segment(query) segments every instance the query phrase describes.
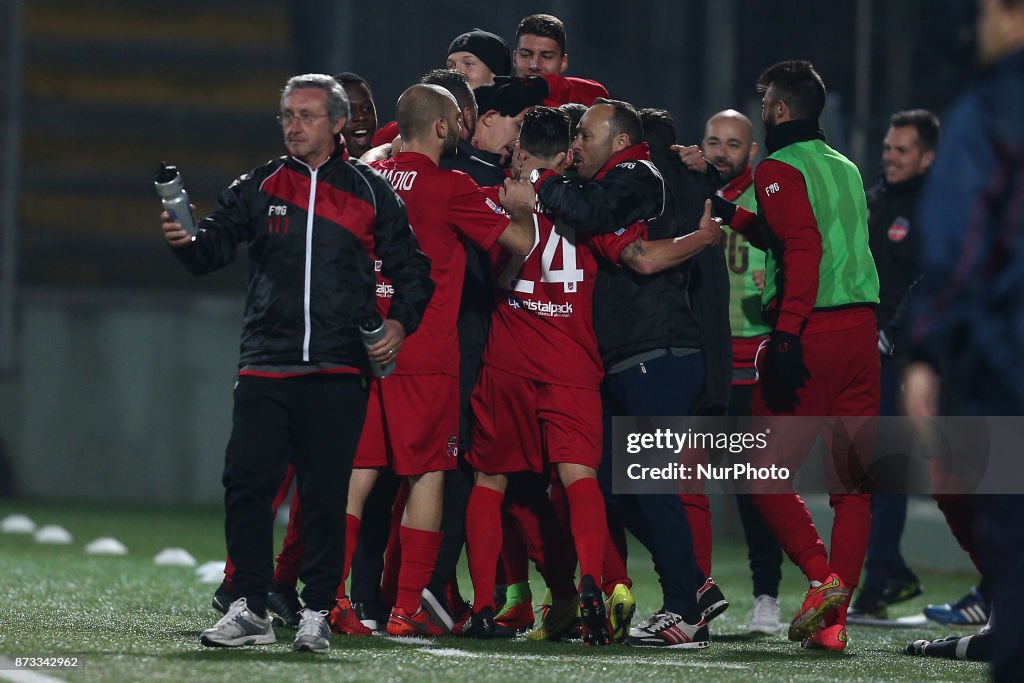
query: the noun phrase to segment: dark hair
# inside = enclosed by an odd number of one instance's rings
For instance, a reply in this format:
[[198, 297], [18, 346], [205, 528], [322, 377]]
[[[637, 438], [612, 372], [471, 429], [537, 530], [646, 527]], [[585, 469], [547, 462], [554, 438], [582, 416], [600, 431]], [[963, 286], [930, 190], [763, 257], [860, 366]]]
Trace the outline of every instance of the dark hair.
[[420, 79], [420, 84], [437, 85], [445, 88], [456, 98], [460, 111], [469, 108], [475, 113], [477, 107], [475, 98], [465, 75], [455, 69], [433, 69]]
[[676, 143], [677, 137], [677, 130], [676, 125], [671, 115], [667, 110], [658, 108], [645, 108], [638, 112], [642, 124], [645, 141], [652, 147], [667, 148]]
[[631, 144], [637, 144], [643, 141], [643, 126], [638, 112], [630, 103], [619, 100], [604, 98], [595, 98], [594, 105], [602, 104], [612, 106], [614, 110], [609, 122], [610, 130], [610, 136], [613, 137], [624, 132], [630, 139]]
[[792, 118], [817, 120], [824, 108], [826, 92], [825, 86], [821, 77], [810, 62], [802, 60], [791, 60], [777, 63], [766, 69], [757, 79], [757, 92], [764, 93], [771, 86], [775, 86], [779, 99], [787, 104]]
[[913, 109], [894, 113], [890, 119], [890, 126], [895, 128], [912, 126], [917, 130], [919, 145], [922, 151], [933, 151], [938, 143], [940, 131], [940, 123], [938, 117], [930, 111], [923, 109]]
[[373, 99], [372, 89], [367, 81], [359, 75], [355, 73], [346, 71], [335, 75], [335, 80], [343, 86], [353, 84], [360, 84], [365, 87], [371, 99]]
[[536, 156], [549, 159], [568, 149], [570, 142], [570, 124], [569, 115], [560, 109], [543, 106], [536, 106], [525, 114], [519, 138], [520, 146], [529, 153]]
[[582, 117], [587, 112], [587, 107], [580, 103], [572, 102], [559, 105], [559, 109], [568, 115], [570, 122], [570, 140], [575, 138], [579, 123]]
[[525, 17], [517, 27], [515, 42], [518, 50], [519, 39], [524, 34], [535, 35], [552, 39], [557, 42], [562, 53], [565, 54], [566, 36], [563, 22], [555, 16], [548, 14], [536, 14]]

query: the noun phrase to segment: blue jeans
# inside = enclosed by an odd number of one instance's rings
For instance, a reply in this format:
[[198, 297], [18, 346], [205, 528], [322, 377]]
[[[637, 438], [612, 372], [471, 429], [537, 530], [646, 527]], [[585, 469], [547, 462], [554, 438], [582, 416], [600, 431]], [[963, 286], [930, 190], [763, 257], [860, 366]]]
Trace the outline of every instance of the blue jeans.
[[680, 614], [689, 622], [697, 616], [695, 586], [704, 580], [694, 558], [692, 537], [683, 506], [678, 496], [661, 494], [612, 495], [612, 468], [611, 435], [613, 415], [649, 416], [689, 415], [691, 406], [704, 381], [704, 361], [702, 352], [682, 357], [663, 356], [606, 377], [602, 387], [604, 431], [604, 450], [598, 477], [610, 511], [620, 513], [626, 527], [650, 552], [659, 571], [663, 590], [664, 609]]

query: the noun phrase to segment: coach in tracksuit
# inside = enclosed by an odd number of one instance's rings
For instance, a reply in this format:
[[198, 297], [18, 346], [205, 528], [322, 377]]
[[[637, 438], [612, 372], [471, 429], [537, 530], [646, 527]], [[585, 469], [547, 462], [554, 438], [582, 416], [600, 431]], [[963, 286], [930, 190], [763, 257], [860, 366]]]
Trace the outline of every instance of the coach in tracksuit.
[[305, 549], [300, 572], [305, 607], [294, 648], [323, 652], [329, 648], [323, 614], [333, 606], [344, 558], [345, 504], [352, 462], [365, 415], [367, 355], [358, 327], [375, 312], [375, 251], [396, 288], [385, 337], [369, 350], [377, 363], [392, 358], [419, 323], [432, 292], [428, 258], [419, 252], [402, 204], [388, 182], [361, 163], [350, 160], [336, 140], [348, 116], [349, 104], [343, 89], [330, 76], [311, 74], [290, 79], [281, 97], [281, 121], [288, 154], [240, 177], [220, 197], [214, 212], [199, 222], [199, 234], [193, 239], [165, 212], [163, 230], [175, 256], [194, 274], [204, 274], [231, 263], [240, 244], [247, 244], [251, 266], [243, 322], [240, 364], [234, 394], [233, 428], [226, 455], [224, 472], [227, 550], [235, 565], [236, 600], [221, 621], [202, 635], [204, 645], [229, 646], [275, 642], [266, 613], [266, 596], [272, 585], [273, 527], [271, 501], [291, 458], [303, 507], [302, 533]]

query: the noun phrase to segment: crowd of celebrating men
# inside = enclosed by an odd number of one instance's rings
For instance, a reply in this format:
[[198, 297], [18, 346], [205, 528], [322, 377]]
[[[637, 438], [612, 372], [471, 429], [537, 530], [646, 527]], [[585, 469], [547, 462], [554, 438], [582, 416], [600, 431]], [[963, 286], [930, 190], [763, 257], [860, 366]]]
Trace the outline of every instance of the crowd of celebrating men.
[[[540, 13], [521, 20], [512, 49], [498, 35], [476, 28], [452, 40], [445, 63], [402, 92], [391, 123], [380, 126], [370, 84], [354, 73], [295, 75], [282, 90], [279, 112], [287, 154], [238, 178], [192, 236], [164, 213], [162, 229], [173, 254], [196, 275], [225, 266], [245, 244], [250, 265], [231, 433], [224, 470], [228, 563], [213, 604], [225, 617], [201, 635], [203, 645], [227, 647], [275, 642], [274, 618], [296, 629], [294, 649], [326, 652], [334, 633], [533, 639], [581, 637], [584, 643], [702, 649], [710, 644], [709, 623], [729, 606], [712, 575], [710, 506], [703, 493], [632, 495], [612, 491], [611, 422], [613, 415], [858, 416], [899, 415], [902, 369], [911, 366], [918, 405], [931, 399], [919, 389], [944, 362], [926, 343], [940, 318], [924, 293], [943, 289], [921, 254], [926, 239], [917, 210], [939, 150], [939, 119], [923, 109], [895, 113], [884, 140], [883, 175], [866, 193], [859, 169], [829, 144], [818, 122], [827, 101], [825, 83], [810, 62], [795, 60], [769, 65], [756, 81], [766, 134], [759, 146], [749, 119], [733, 108], [709, 116], [700, 145], [681, 146], [669, 112], [616, 100], [596, 81], [570, 76], [563, 22]], [[848, 646], [847, 620], [886, 618], [886, 606], [919, 595], [920, 584], [899, 553], [907, 497], [852, 491], [829, 495], [834, 519], [828, 552], [801, 498], [793, 491], [736, 496], [749, 549], [755, 601], [748, 622], [751, 633], [775, 634], [783, 628], [778, 600], [783, 551], [810, 583], [787, 636], [806, 647], [840, 652]], [[941, 623], [986, 626], [1004, 580], [970, 531], [979, 514], [967, 496], [943, 496], [939, 505], [984, 580], [961, 601], [928, 608]], [[660, 577], [662, 608], [638, 621], [626, 559], [626, 529], [648, 550]], [[1024, 2], [985, 0], [982, 15], [999, 13], [998, 26], [1024, 27]], [[1020, 69], [1022, 37], [1007, 30], [989, 60]], [[295, 481], [285, 545], [273, 563], [273, 518]], [[464, 601], [454, 570], [465, 547], [472, 583], [472, 602]], [[532, 561], [547, 585], [537, 612], [528, 577]], [[395, 365], [386, 378], [372, 375], [371, 365]], [[382, 331], [366, 345], [359, 330], [376, 326]]]

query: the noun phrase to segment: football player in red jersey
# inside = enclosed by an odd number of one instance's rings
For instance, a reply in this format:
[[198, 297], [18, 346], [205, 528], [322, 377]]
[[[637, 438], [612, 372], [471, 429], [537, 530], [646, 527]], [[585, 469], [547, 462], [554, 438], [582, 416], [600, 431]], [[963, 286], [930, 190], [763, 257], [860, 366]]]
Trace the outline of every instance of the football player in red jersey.
[[[512, 219], [493, 201], [486, 197], [467, 174], [438, 168], [441, 157], [454, 152], [459, 130], [457, 101], [446, 89], [431, 85], [414, 85], [404, 92], [397, 104], [397, 118], [404, 145], [400, 154], [373, 164], [391, 183], [405, 203], [422, 250], [430, 257], [435, 291], [424, 316], [425, 332], [409, 343], [388, 350], [397, 363], [393, 375], [372, 383], [367, 420], [357, 453], [347, 506], [349, 538], [355, 540], [363, 506], [381, 467], [389, 467], [409, 480], [410, 492], [399, 535], [402, 551], [397, 600], [386, 630], [393, 635], [439, 635], [445, 631], [421, 606], [421, 594], [431, 575], [441, 538], [443, 472], [455, 466], [458, 444], [459, 350], [456, 323], [465, 267], [464, 238], [489, 249], [494, 244], [515, 254], [527, 254], [533, 243], [532, 199], [511, 205]], [[339, 631], [358, 632], [341, 584], [334, 622]], [[388, 280], [378, 278], [377, 307], [383, 315], [389, 307], [392, 288]]]
[[[708, 203], [699, 231], [678, 239], [648, 243], [643, 222], [600, 235], [577, 234], [575, 229], [555, 222], [540, 206], [534, 214], [535, 232], [529, 254], [494, 261], [500, 295], [484, 357], [484, 367], [472, 399], [477, 422], [468, 459], [478, 473], [467, 513], [467, 536], [470, 569], [474, 585], [474, 614], [467, 633], [482, 637], [493, 636], [493, 594], [495, 570], [501, 542], [501, 506], [509, 474], [524, 471], [541, 472], [554, 464], [568, 496], [571, 528], [581, 566], [580, 604], [585, 643], [599, 645], [608, 643], [605, 609], [599, 585], [607, 533], [603, 498], [596, 480], [602, 442], [600, 383], [603, 373], [592, 321], [592, 295], [599, 257], [648, 273], [679, 264], [709, 245], [719, 243], [722, 233], [717, 220], [711, 218]], [[563, 171], [568, 162], [569, 122], [566, 113], [540, 106], [526, 115], [520, 137], [519, 173], [541, 168]], [[551, 585], [556, 607], [568, 600], [561, 585]], [[516, 190], [529, 190], [529, 183], [514, 183], [505, 201], [517, 200]]]

